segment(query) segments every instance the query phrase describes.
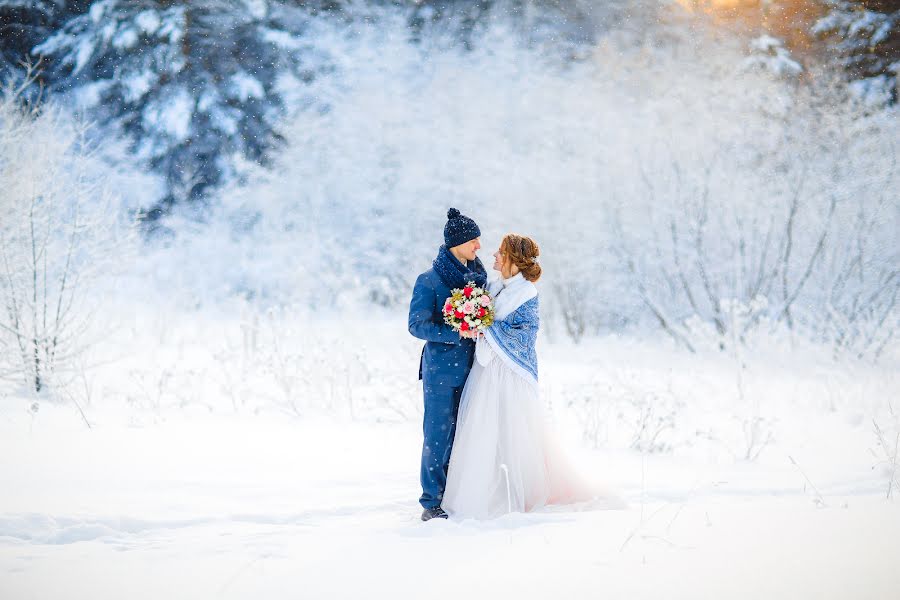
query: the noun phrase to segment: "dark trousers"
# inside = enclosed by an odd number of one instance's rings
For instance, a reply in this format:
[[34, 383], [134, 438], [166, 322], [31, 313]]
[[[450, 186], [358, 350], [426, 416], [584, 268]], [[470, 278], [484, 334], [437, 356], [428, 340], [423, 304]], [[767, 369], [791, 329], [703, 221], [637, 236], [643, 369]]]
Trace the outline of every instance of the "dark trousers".
[[455, 387], [425, 384], [424, 389], [424, 422], [423, 426], [424, 438], [420, 476], [423, 492], [420, 498], [420, 504], [426, 509], [440, 506], [446, 486], [448, 468], [455, 431], [459, 405], [463, 387]]

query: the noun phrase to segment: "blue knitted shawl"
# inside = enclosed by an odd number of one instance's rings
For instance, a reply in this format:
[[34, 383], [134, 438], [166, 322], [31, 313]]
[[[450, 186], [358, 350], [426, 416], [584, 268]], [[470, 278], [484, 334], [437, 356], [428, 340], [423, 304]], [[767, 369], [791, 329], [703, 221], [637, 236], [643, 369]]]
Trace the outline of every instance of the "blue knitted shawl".
[[485, 335], [493, 347], [501, 352], [501, 356], [512, 369], [524, 377], [530, 382], [537, 386], [538, 376], [538, 370], [536, 350], [536, 342], [539, 325], [539, 299], [535, 296], [524, 303], [503, 319], [495, 322], [486, 330]]

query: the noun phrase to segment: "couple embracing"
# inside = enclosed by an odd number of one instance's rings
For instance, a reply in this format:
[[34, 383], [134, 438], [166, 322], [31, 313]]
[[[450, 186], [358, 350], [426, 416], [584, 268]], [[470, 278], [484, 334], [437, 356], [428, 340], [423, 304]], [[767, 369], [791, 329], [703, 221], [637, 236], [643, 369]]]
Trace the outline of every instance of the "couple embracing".
[[[621, 506], [620, 500], [586, 481], [573, 471], [557, 443], [538, 393], [538, 372], [535, 346], [539, 324], [539, 301], [535, 282], [540, 278], [539, 247], [530, 237], [507, 234], [494, 254], [493, 268], [501, 277], [488, 284], [486, 271], [478, 256], [481, 232], [475, 222], [451, 207], [444, 230], [444, 241], [431, 268], [417, 277], [410, 306], [408, 326], [411, 334], [425, 341], [419, 370], [424, 390], [424, 438], [421, 467], [423, 521], [448, 517], [489, 519], [511, 512], [530, 512], [552, 505], [580, 504], [608, 508]], [[494, 322], [483, 332], [458, 332], [444, 321], [443, 308], [452, 291], [472, 283], [487, 288], [494, 301]]]

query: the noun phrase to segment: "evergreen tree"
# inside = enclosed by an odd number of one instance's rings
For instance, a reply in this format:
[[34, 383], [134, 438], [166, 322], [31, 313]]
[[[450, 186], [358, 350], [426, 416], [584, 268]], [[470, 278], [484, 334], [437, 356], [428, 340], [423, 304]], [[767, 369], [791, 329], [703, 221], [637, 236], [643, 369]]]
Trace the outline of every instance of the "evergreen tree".
[[4, 79], [18, 72], [22, 62], [29, 59], [32, 48], [45, 39], [59, 26], [61, 17], [65, 10], [65, 3], [61, 0], [0, 0], [0, 78]]
[[165, 178], [170, 193], [148, 212], [150, 219], [166, 212], [174, 203], [202, 199], [206, 191], [236, 175], [235, 166], [242, 158], [265, 164], [268, 150], [277, 139], [274, 127], [284, 105], [278, 78], [287, 72], [312, 78], [304, 60], [291, 54], [298, 51], [306, 13], [286, 5], [259, 0], [102, 0], [92, 3], [88, 11], [69, 20], [62, 29], [34, 49], [34, 54], [51, 56], [51, 92], [73, 92], [99, 123], [116, 126], [132, 141], [134, 154]]
[[813, 26], [813, 33], [832, 39], [839, 60], [864, 93], [887, 95], [892, 102], [898, 101], [897, 77], [900, 70], [900, 0], [829, 0], [830, 11]]

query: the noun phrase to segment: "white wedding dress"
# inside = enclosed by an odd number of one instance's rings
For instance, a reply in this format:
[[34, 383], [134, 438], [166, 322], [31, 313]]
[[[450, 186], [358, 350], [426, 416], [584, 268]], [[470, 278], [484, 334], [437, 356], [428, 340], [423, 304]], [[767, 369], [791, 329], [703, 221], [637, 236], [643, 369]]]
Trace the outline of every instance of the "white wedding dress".
[[[484, 335], [476, 342], [476, 359], [463, 390], [442, 508], [454, 518], [491, 519], [510, 512], [529, 512], [553, 505], [580, 504], [579, 508], [617, 508], [624, 505], [618, 497], [583, 478], [573, 469], [557, 442], [545, 408], [540, 401], [536, 378], [531, 378], [507, 356], [502, 346], [491, 335]], [[535, 286], [520, 275], [491, 285], [495, 299], [495, 322], [503, 319], [537, 294]]]

